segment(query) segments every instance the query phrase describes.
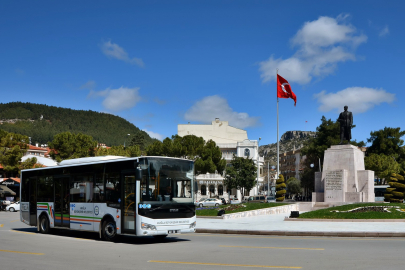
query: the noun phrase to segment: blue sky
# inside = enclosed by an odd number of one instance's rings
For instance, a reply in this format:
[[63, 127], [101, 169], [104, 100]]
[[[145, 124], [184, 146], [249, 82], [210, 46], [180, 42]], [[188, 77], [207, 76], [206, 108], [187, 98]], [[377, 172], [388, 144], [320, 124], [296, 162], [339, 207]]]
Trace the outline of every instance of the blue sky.
[[297, 107], [291, 99], [279, 99], [280, 135], [289, 130], [315, 131], [322, 116], [336, 120], [344, 105], [348, 105], [354, 116], [353, 139], [360, 141], [370, 137], [370, 132], [387, 127], [404, 127], [404, 95], [402, 81], [405, 64], [404, 1], [150, 1], [0, 1], [0, 103], [22, 101], [74, 109], [99, 111], [121, 116], [159, 140], [177, 134], [177, 124], [208, 124], [217, 117], [233, 126], [247, 130], [249, 139], [255, 140], [261, 137], [261, 145], [276, 142], [276, 69], [288, 81], [297, 97]]

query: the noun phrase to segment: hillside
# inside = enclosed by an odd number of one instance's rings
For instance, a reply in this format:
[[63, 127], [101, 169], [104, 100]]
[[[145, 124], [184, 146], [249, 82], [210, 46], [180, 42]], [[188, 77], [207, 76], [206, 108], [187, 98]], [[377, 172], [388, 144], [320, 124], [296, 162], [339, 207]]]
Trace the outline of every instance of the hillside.
[[[316, 135], [316, 132], [310, 131], [287, 131], [281, 136], [280, 141], [280, 147], [279, 152], [280, 154], [286, 152], [291, 151], [295, 149], [299, 149], [303, 147], [303, 143]], [[274, 144], [263, 145], [259, 147], [259, 151], [260, 155], [264, 156], [266, 160], [270, 160], [270, 165], [276, 165], [277, 157], [277, 143], [272, 143]]]
[[[156, 140], [151, 138], [148, 134], [123, 118], [109, 114], [92, 111], [76, 110], [45, 105], [28, 103], [15, 102], [4, 104], [0, 102], [0, 129], [10, 132], [26, 135], [30, 137], [32, 143], [46, 144], [53, 140], [54, 135], [67, 131], [73, 133], [82, 133], [91, 136], [100, 143], [104, 143], [109, 146], [119, 145], [123, 145], [125, 140], [128, 145], [129, 140], [134, 136], [138, 134], [142, 134], [146, 144], [152, 143]], [[126, 135], [131, 134], [130, 138]]]

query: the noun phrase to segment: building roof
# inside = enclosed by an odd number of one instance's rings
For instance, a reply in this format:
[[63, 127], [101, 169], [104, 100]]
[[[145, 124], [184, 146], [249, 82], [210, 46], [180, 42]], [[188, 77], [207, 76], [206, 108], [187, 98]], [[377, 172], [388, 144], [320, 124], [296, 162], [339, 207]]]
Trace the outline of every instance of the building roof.
[[16, 194], [16, 193], [6, 186], [4, 185], [0, 185], [0, 194], [1, 194], [5, 195], [3, 194], [11, 195], [15, 196]]
[[47, 152], [47, 148], [43, 148], [32, 145], [29, 145], [29, 150], [33, 150]]

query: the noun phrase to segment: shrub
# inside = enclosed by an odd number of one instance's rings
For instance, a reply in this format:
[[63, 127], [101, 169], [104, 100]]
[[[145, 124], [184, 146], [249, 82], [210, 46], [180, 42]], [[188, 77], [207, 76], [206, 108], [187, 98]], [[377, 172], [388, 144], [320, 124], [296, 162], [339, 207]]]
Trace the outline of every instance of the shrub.
[[279, 177], [276, 182], [277, 183], [276, 188], [276, 201], [284, 201], [285, 197], [286, 189], [285, 191], [286, 186], [283, 175], [280, 174]]

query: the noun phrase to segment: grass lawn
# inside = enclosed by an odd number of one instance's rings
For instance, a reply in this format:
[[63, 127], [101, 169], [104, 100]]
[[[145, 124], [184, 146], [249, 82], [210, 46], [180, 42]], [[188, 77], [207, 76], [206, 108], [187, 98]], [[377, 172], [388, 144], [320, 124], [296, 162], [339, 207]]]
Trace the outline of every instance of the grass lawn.
[[196, 213], [197, 217], [200, 216], [217, 216], [219, 210], [224, 209], [226, 214], [241, 212], [259, 209], [266, 208], [275, 207], [279, 206], [286, 205], [285, 203], [242, 203], [244, 204], [226, 205], [221, 205], [218, 207], [209, 207], [197, 208]]
[[[401, 203], [358, 203], [356, 204], [352, 204], [334, 207], [313, 211], [300, 214], [298, 218], [328, 219], [405, 219], [405, 204]], [[364, 207], [366, 206], [383, 206], [387, 207], [392, 206], [398, 206], [403, 211], [399, 211], [394, 208], [388, 208], [389, 212], [380, 212], [368, 210], [361, 210], [364, 212], [331, 212], [334, 210], [343, 211], [347, 211], [359, 207]]]

